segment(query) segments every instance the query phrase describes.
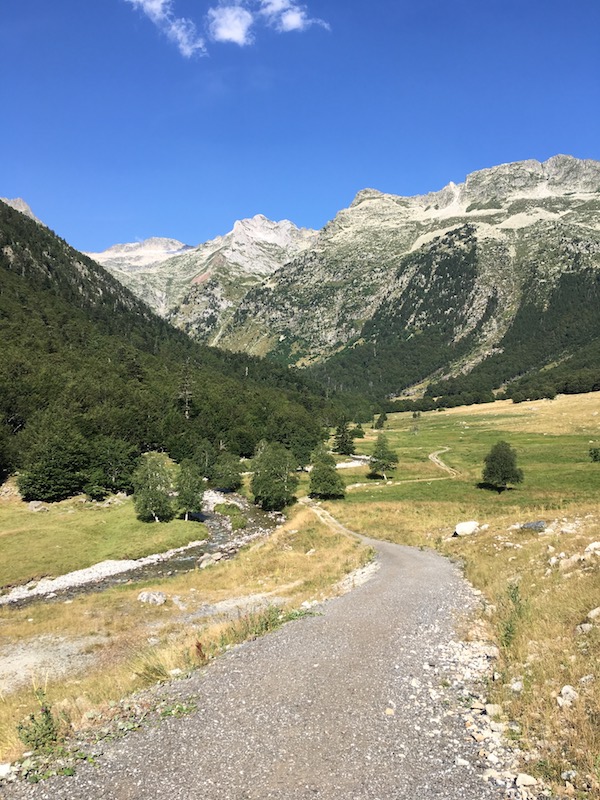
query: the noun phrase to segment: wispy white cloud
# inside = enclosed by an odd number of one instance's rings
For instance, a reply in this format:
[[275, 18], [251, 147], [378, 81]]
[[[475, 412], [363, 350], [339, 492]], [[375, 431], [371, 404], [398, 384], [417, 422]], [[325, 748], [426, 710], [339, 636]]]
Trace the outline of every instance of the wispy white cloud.
[[314, 25], [319, 25], [327, 29], [331, 28], [325, 21], [315, 18], [310, 17], [308, 10], [305, 6], [293, 0], [259, 0], [260, 4], [259, 13], [267, 20], [268, 24], [280, 32], [303, 31]]
[[[285, 33], [294, 31], [303, 32], [315, 24], [330, 30], [326, 21], [311, 17], [306, 6], [296, 0], [218, 0], [218, 5], [209, 8], [205, 20], [207, 36], [214, 42], [225, 43], [232, 43], [242, 46], [250, 45], [255, 41], [254, 31], [259, 24], [266, 25], [280, 33]], [[175, 12], [175, 0], [124, 0], [128, 3], [145, 14], [178, 48], [182, 55], [189, 58], [196, 54], [206, 54], [206, 44], [195, 23], [190, 19], [177, 16]]]
[[240, 5], [222, 5], [208, 10], [208, 27], [211, 38], [217, 42], [229, 42], [244, 46], [252, 43], [254, 39], [251, 29], [255, 21], [254, 15], [246, 8]]
[[173, 0], [125, 0], [132, 5], [142, 11], [167, 37], [171, 41], [176, 44], [180, 52], [184, 57], [189, 58], [198, 53], [202, 54], [206, 52], [204, 39], [198, 32], [196, 26], [192, 20], [174, 15]]

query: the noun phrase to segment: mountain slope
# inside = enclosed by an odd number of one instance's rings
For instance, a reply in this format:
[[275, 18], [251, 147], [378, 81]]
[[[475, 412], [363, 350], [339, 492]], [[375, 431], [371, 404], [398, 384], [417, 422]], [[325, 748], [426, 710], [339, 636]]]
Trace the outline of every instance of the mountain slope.
[[[138, 245], [118, 245], [102, 253], [90, 254], [137, 294], [142, 297], [159, 313], [198, 340], [216, 344], [231, 315], [248, 290], [256, 285], [310, 245], [317, 233], [298, 228], [288, 221], [272, 222], [260, 214], [252, 218], [235, 222], [232, 232], [194, 248], [190, 248], [172, 240], [148, 240]], [[169, 248], [180, 248], [175, 252], [169, 253]]]
[[320, 419], [332, 411], [323, 396], [296, 373], [261, 360], [201, 346], [157, 316], [103, 268], [18, 211], [0, 202], [0, 334], [2, 345], [0, 364], [0, 472], [15, 466], [27, 469], [44, 454], [51, 464], [56, 453], [66, 453], [73, 491], [98, 478], [96, 468], [117, 452], [134, 454], [150, 449], [167, 450], [177, 461], [185, 457], [202, 459], [223, 449], [250, 456], [259, 440], [283, 441], [294, 450], [300, 464], [321, 437]]
[[42, 225], [44, 224], [36, 217], [27, 203], [21, 198], [16, 198], [12, 199], [0, 197], [0, 201], [17, 211], [18, 211], [36, 222]]
[[[544, 330], [546, 360], [569, 355], [569, 337], [553, 329], [560, 324], [554, 309], [561, 307], [563, 293], [571, 291], [561, 277], [574, 272], [585, 307], [595, 309], [593, 285], [600, 263], [600, 163], [557, 156], [542, 164], [535, 160], [505, 165], [469, 175], [463, 185], [450, 184], [435, 194], [406, 198], [365, 190], [320, 233], [314, 245], [264, 283], [247, 294], [220, 342], [234, 349], [265, 352], [288, 363], [315, 364], [315, 373], [330, 385], [371, 391], [378, 396], [398, 393], [411, 384], [433, 376], [466, 372], [508, 348], [514, 349], [518, 335], [529, 338]], [[531, 367], [532, 357], [505, 359], [506, 369], [496, 370], [499, 384]], [[578, 346], [600, 334], [587, 311], [585, 330], [576, 336]], [[512, 331], [521, 310], [530, 307], [529, 328]]]

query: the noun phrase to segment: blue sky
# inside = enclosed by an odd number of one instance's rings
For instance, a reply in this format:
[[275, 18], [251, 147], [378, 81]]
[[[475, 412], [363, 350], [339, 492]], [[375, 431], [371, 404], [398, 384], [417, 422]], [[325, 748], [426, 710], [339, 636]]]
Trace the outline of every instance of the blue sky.
[[504, 162], [567, 153], [578, 157], [600, 159], [600, 3], [596, 0], [370, 0], [85, 0], [0, 0], [0, 196], [25, 198], [39, 217], [77, 248], [93, 250], [154, 235], [172, 236], [192, 245], [229, 231], [235, 219], [260, 214], [319, 229], [366, 186], [405, 195], [434, 191], [474, 170]]

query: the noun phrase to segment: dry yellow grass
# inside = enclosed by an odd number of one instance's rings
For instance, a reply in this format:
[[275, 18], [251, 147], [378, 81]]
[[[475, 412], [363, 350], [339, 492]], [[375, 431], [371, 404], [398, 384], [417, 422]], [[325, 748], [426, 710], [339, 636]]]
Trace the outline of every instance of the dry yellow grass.
[[[529, 760], [523, 768], [548, 781], [557, 795], [568, 794], [592, 800], [600, 796], [600, 620], [589, 630], [577, 630], [589, 611], [600, 606], [600, 557], [591, 557], [564, 570], [558, 565], [600, 539], [600, 469], [588, 459], [588, 448], [600, 444], [600, 393], [516, 404], [506, 401], [421, 415], [418, 436], [408, 435], [414, 423], [411, 414], [390, 415], [386, 433], [401, 457], [395, 480], [419, 475], [414, 460], [420, 447], [423, 463], [427, 452], [449, 444], [451, 451], [441, 457], [461, 472], [456, 480], [391, 486], [368, 486], [354, 489], [345, 503], [329, 503], [327, 509], [348, 527], [368, 535], [410, 545], [435, 547], [445, 554], [464, 563], [467, 577], [486, 597], [487, 622], [501, 648], [500, 679], [490, 684], [490, 699], [502, 703], [508, 719], [516, 720], [522, 729], [518, 739]], [[500, 438], [515, 443], [525, 466], [525, 484], [516, 491], [499, 495], [474, 489], [481, 474], [481, 461], [491, 444]], [[489, 530], [470, 537], [450, 538], [456, 522], [473, 518], [489, 524]], [[514, 526], [541, 519], [554, 524], [554, 533], [540, 535]], [[564, 685], [573, 685], [579, 696], [571, 707], [560, 707], [557, 698]], [[560, 774], [572, 770], [577, 773], [570, 788]], [[524, 690], [515, 693], [510, 687], [521, 680]], [[549, 560], [554, 556], [560, 561], [551, 566]]]
[[[584, 632], [577, 627], [586, 621], [587, 612], [600, 605], [600, 557], [592, 556], [563, 570], [559, 565], [571, 556], [584, 554], [589, 543], [600, 540], [600, 518], [597, 505], [580, 508], [580, 517], [560, 521], [555, 533], [538, 535], [520, 530], [511, 530], [497, 522], [483, 535], [444, 542], [443, 552], [464, 559], [468, 578], [486, 594], [489, 615], [502, 650], [502, 677], [492, 685], [492, 699], [502, 703], [509, 718], [518, 720], [523, 730], [522, 745], [530, 752], [534, 769], [540, 777], [551, 781], [559, 792], [565, 787], [560, 774], [574, 769], [579, 776], [574, 781], [582, 797], [600, 797], [600, 694], [598, 690], [600, 654], [600, 626], [596, 624]], [[572, 685], [580, 696], [571, 707], [561, 708], [556, 700], [564, 685]], [[523, 692], [514, 692], [510, 687], [516, 681], [522, 681]], [[562, 553], [566, 556], [551, 567], [550, 559]], [[561, 528], [577, 527], [574, 532], [560, 533]]]
[[586, 433], [600, 440], [600, 392], [578, 395], [559, 395], [553, 400], [544, 399], [514, 404], [509, 400], [476, 406], [462, 407], [446, 410], [443, 414], [449, 418], [463, 418], [467, 416], [474, 421], [493, 424], [495, 430], [513, 430], [557, 434]]

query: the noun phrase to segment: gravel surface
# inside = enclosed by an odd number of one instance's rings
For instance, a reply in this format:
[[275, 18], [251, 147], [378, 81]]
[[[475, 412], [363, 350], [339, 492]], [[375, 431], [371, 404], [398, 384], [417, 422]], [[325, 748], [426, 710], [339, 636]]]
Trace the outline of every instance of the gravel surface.
[[235, 648], [194, 676], [162, 687], [172, 702], [188, 702], [197, 709], [184, 717], [158, 720], [119, 740], [99, 744], [96, 763], [78, 766], [76, 776], [53, 778], [36, 785], [20, 783], [0, 787], [0, 797], [10, 800], [251, 800], [483, 800], [502, 796], [481, 777], [486, 766], [457, 709], [460, 689], [466, 693], [470, 672], [468, 666], [454, 663], [452, 680], [446, 677], [449, 655], [460, 645], [455, 624], [474, 603], [474, 594], [451, 563], [435, 554], [382, 542], [372, 542], [379, 554], [380, 568], [370, 581], [346, 595], [321, 605], [317, 615], [296, 620], [273, 634]]

